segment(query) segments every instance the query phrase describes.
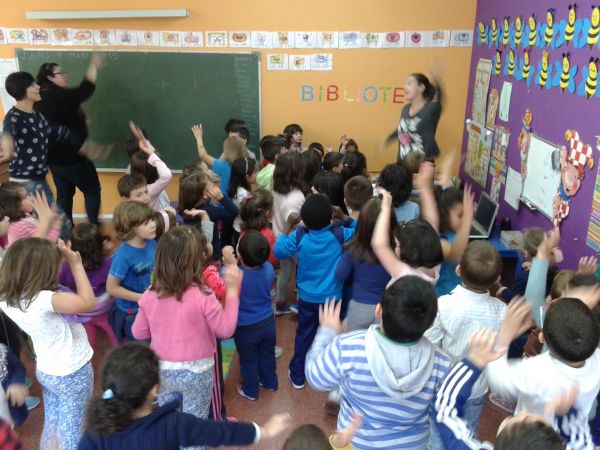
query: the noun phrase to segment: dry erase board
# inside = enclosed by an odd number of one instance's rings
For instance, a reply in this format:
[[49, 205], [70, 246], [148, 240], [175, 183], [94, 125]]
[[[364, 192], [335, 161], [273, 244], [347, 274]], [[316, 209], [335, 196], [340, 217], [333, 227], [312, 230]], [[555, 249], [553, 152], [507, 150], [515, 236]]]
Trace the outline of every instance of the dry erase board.
[[522, 198], [524, 202], [533, 206], [551, 220], [553, 216], [553, 201], [560, 183], [560, 169], [556, 152], [559, 152], [558, 147], [554, 144], [548, 142], [533, 134], [532, 133], [527, 159], [526, 170], [527, 170], [523, 188]]
[[[203, 123], [205, 146], [214, 157], [220, 155], [225, 137], [224, 125], [230, 117], [246, 120], [250, 133], [250, 148], [258, 149], [260, 122], [260, 55], [256, 53], [235, 53], [133, 52], [104, 52], [107, 63], [99, 75], [95, 94], [83, 106], [87, 115], [90, 138], [96, 145], [93, 157], [98, 168], [123, 169], [129, 164], [122, 145], [129, 133], [128, 120], [133, 119], [147, 132], [151, 141], [171, 169], [178, 170], [187, 162], [197, 158], [196, 144], [189, 127], [196, 123]], [[89, 51], [57, 51], [16, 49], [20, 69], [36, 75], [41, 64], [55, 61], [67, 71], [71, 85], [83, 78], [91, 55]]]

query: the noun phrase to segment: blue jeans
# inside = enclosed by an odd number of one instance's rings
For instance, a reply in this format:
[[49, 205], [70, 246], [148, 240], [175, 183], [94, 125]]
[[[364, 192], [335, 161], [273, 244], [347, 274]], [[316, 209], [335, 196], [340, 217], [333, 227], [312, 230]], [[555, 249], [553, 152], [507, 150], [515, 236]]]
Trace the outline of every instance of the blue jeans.
[[[54, 195], [45, 179], [43, 180], [29, 180], [18, 182], [26, 189], [29, 194], [34, 194], [37, 190], [45, 193], [49, 205], [52, 206], [55, 202]], [[62, 225], [60, 236], [64, 240], [68, 239], [72, 228], [72, 222], [65, 214], [58, 204], [58, 211], [61, 217]]]
[[93, 369], [90, 361], [81, 368], [72, 374], [61, 376], [52, 376], [36, 370], [36, 376], [42, 388], [44, 405], [44, 426], [40, 442], [40, 450], [73, 450], [77, 449], [79, 440], [83, 432], [82, 427], [84, 422], [86, 407], [92, 396], [93, 388]]
[[[158, 398], [159, 403], [161, 406], [178, 398], [181, 400], [183, 412], [191, 414], [202, 419], [207, 419], [210, 406], [213, 387], [213, 370], [211, 369], [198, 373], [187, 370], [161, 370], [161, 392]], [[203, 447], [185, 447], [191, 449], [200, 449]]]
[[305, 361], [307, 353], [311, 346], [319, 326], [319, 309], [322, 304], [309, 302], [299, 300], [298, 323], [295, 340], [294, 353], [289, 365], [290, 373], [290, 377], [293, 383], [297, 385], [303, 385], [305, 382]]
[[278, 382], [276, 372], [275, 347], [276, 337], [275, 320], [272, 314], [268, 319], [253, 325], [238, 327], [234, 335], [234, 339], [240, 362], [241, 384], [243, 390], [245, 394], [253, 398], [258, 398], [259, 394], [259, 383], [268, 389], [274, 390], [278, 389]]
[[[486, 395], [468, 399], [463, 408], [463, 419], [467, 424], [470, 430], [472, 430], [475, 436], [476, 436], [481, 413], [485, 401]], [[430, 429], [430, 435], [428, 445], [428, 450], [444, 450], [445, 448], [438, 431], [435, 423], [432, 423]]]
[[126, 341], [132, 342], [136, 340], [132, 333], [132, 326], [135, 320], [136, 314], [123, 311], [114, 303], [109, 313], [108, 321], [119, 343]]
[[100, 197], [101, 188], [97, 172], [93, 162], [88, 159], [72, 164], [64, 165], [49, 164], [57, 191], [57, 203], [72, 222], [73, 198], [77, 188], [83, 193], [86, 211], [89, 222], [94, 224], [98, 224], [98, 217], [101, 195]]

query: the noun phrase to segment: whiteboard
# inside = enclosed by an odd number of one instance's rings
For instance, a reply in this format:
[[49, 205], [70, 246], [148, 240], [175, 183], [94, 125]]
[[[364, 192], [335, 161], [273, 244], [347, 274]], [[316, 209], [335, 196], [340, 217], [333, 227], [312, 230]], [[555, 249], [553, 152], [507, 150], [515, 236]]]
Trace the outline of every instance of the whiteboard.
[[531, 204], [551, 220], [553, 216], [553, 200], [557, 193], [561, 180], [561, 176], [560, 169], [554, 170], [552, 164], [552, 154], [558, 150], [558, 146], [543, 140], [537, 136], [532, 134], [531, 138], [526, 167], [527, 171], [524, 183], [522, 197], [525, 202]]

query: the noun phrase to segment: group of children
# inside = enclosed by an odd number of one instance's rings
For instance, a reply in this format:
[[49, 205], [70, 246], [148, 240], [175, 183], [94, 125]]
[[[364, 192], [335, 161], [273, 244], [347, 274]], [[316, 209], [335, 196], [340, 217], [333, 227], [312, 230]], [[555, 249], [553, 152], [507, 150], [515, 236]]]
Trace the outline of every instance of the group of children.
[[[287, 414], [274, 416], [262, 426], [229, 421], [223, 405], [220, 340], [234, 337], [240, 364], [239, 396], [255, 402], [263, 389], [275, 391], [280, 387], [277, 376], [276, 315], [296, 313], [298, 322], [288, 376], [293, 389], [311, 388], [330, 392], [327, 410], [338, 415], [338, 431], [329, 440], [309, 426], [294, 431], [283, 448], [380, 448], [441, 449], [492, 448], [474, 439], [487, 390], [515, 403], [516, 416], [499, 431], [496, 449], [574, 448], [593, 448], [586, 418], [600, 389], [600, 334], [595, 309], [600, 297], [596, 260], [584, 259], [578, 273], [556, 270], [559, 233], [533, 229], [524, 234], [527, 264], [512, 291], [499, 285], [503, 265], [497, 249], [487, 241], [468, 241], [474, 211], [471, 188], [459, 189], [449, 183], [452, 160], [441, 161], [439, 178], [434, 180], [434, 166], [421, 155], [409, 153], [403, 161], [386, 166], [374, 184], [368, 177], [366, 160], [355, 141], [343, 135], [339, 152], [315, 142], [304, 147], [300, 125], [288, 125], [282, 134], [264, 136], [254, 154], [247, 149], [249, 134], [242, 120], [228, 122], [221, 158], [204, 146], [202, 125], [192, 126], [198, 155], [183, 168], [176, 202], [164, 193], [173, 176], [142, 130], [130, 122], [132, 134], [125, 145], [132, 164], [117, 186], [122, 200], [113, 213], [114, 230], [121, 243], [116, 249], [94, 224], [79, 223], [60, 241], [62, 224], [45, 181], [43, 155], [49, 140], [68, 139], [68, 130], [54, 130], [35, 109], [36, 83], [21, 71], [7, 78], [7, 90], [18, 102], [6, 117], [4, 131], [9, 137], [12, 181], [0, 186], [0, 235], [8, 236], [0, 274], [0, 306], [4, 328], [13, 327], [8, 347], [0, 346], [0, 417], [17, 426], [25, 419], [25, 371], [13, 342], [24, 332], [31, 338], [36, 355], [36, 377], [43, 389], [45, 416], [40, 448], [169, 448], [251, 444], [275, 436], [290, 426]], [[102, 330], [115, 347], [102, 366], [102, 396], [92, 399], [94, 375], [91, 360], [98, 330]], [[33, 128], [44, 139], [24, 142]], [[29, 188], [27, 171], [44, 189]]]

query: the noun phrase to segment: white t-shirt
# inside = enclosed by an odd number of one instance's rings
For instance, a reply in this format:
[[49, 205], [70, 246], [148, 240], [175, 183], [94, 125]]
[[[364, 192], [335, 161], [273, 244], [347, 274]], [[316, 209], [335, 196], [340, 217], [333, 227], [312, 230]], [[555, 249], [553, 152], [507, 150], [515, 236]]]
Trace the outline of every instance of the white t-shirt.
[[274, 213], [272, 222], [274, 235], [277, 237], [284, 232], [288, 216], [292, 213], [300, 213], [300, 210], [305, 200], [304, 194], [298, 189], [294, 189], [285, 195], [273, 191], [274, 205], [273, 209]]
[[70, 324], [59, 314], [54, 311], [52, 303], [52, 298], [54, 291], [44, 290], [39, 293], [26, 310], [8, 306], [6, 302], [0, 302], [0, 308], [26, 333], [31, 337], [37, 359], [37, 369], [41, 372], [54, 376], [64, 376], [74, 373], [92, 359], [93, 351], [88, 341], [83, 325], [76, 323]]
[[[249, 191], [243, 187], [239, 186], [237, 189], [235, 198], [232, 199], [232, 201], [239, 209], [242, 203], [249, 193]], [[238, 214], [235, 219], [233, 224], [233, 228], [239, 233], [241, 230], [242, 221], [240, 215]]]

